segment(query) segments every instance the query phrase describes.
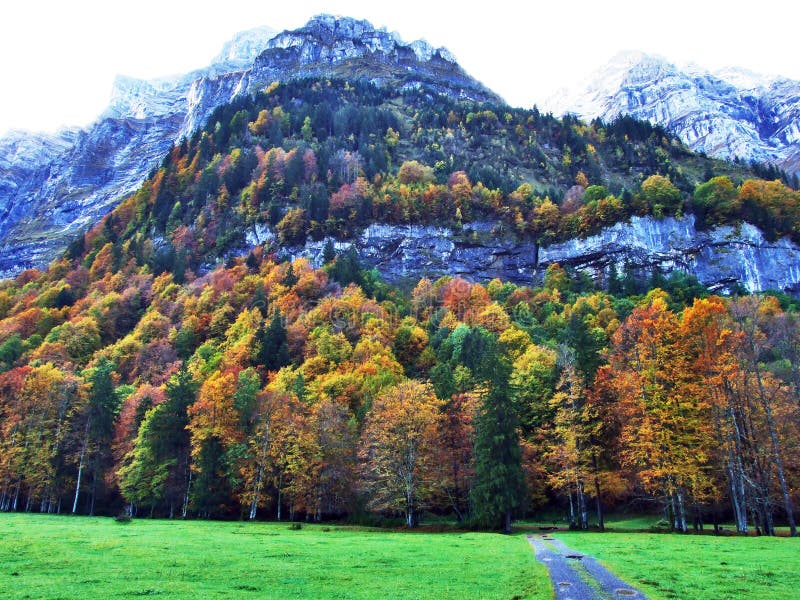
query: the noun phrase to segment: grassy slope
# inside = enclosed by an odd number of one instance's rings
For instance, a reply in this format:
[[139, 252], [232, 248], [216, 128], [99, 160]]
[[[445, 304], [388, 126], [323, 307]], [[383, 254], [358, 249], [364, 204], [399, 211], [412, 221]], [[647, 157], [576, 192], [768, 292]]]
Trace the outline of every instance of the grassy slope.
[[800, 540], [781, 538], [749, 538], [637, 533], [610, 533], [602, 534], [565, 532], [557, 534], [568, 546], [596, 557], [619, 576], [634, 585], [639, 586], [652, 600], [665, 599], [712, 598], [716, 600], [731, 599], [797, 599], [800, 586]]
[[76, 518], [39, 515], [0, 514], [0, 598], [104, 598], [161, 595], [168, 597], [351, 598], [551, 598], [552, 589], [543, 566], [535, 562], [525, 538], [475, 533], [453, 534], [397, 533], [340, 527], [305, 526], [301, 531], [291, 531], [286, 524], [139, 520], [124, 525], [107, 518]]

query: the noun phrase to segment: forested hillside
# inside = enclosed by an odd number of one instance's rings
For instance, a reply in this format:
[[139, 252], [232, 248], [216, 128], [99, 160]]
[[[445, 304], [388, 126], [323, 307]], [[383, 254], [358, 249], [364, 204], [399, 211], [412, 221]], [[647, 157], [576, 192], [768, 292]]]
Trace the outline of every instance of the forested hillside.
[[[748, 220], [773, 237], [794, 234], [798, 197], [789, 187], [755, 181], [752, 170], [695, 155], [660, 129], [627, 118], [588, 126], [575, 121], [507, 107], [462, 103], [423, 91], [399, 94], [367, 84], [322, 80], [274, 85], [258, 96], [219, 108], [206, 127], [170, 153], [164, 164], [137, 193], [115, 210], [99, 238], [77, 240], [70, 250], [74, 259], [86, 250], [99, 253], [107, 242], [115, 258], [126, 252], [157, 271], [173, 267], [197, 269], [223, 256], [242, 252], [248, 230], [258, 225], [274, 226], [282, 245], [300, 244], [307, 238], [347, 237], [371, 222], [426, 224], [460, 227], [479, 217], [497, 221], [499, 230], [543, 243], [583, 236], [635, 214], [670, 215], [693, 209], [706, 225]], [[718, 175], [696, 200], [685, 206], [696, 184]], [[781, 175], [768, 168], [762, 174]]]
[[[661, 504], [678, 530], [722, 518], [769, 533], [792, 513], [800, 466], [797, 444], [800, 330], [794, 300], [783, 294], [718, 298], [681, 272], [643, 277], [611, 271], [603, 284], [553, 265], [537, 288], [495, 280], [483, 284], [449, 276], [394, 288], [361, 267], [355, 254], [327, 245], [323, 265], [284, 260], [283, 248], [309, 238], [344, 238], [371, 222], [466, 224], [479, 215], [514, 235], [546, 243], [581, 236], [637, 214], [670, 215], [692, 210], [704, 225], [751, 221], [772, 237], [797, 236], [798, 194], [779, 181], [762, 181], [752, 170], [694, 155], [659, 129], [628, 119], [591, 125], [507, 107], [464, 104], [423, 91], [396, 93], [364, 84], [321, 80], [274, 85], [253, 98], [217, 110], [204, 129], [174, 149], [143, 187], [72, 245], [66, 255], [43, 272], [30, 270], [0, 288], [0, 509], [202, 517], [304, 519], [401, 517], [412, 527], [425, 510], [488, 527], [507, 528], [508, 520], [544, 508], [563, 510], [577, 528], [601, 521], [601, 507]], [[246, 232], [265, 223], [274, 226], [279, 239], [248, 249]]]

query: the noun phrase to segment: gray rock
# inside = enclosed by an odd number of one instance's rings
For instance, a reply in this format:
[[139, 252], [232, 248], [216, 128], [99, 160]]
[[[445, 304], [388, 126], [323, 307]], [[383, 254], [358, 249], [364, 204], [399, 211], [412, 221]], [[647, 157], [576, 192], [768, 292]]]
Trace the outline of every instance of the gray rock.
[[136, 190], [173, 145], [203, 125], [215, 109], [242, 94], [265, 88], [268, 83], [306, 77], [368, 77], [375, 84], [415, 88], [421, 86], [455, 97], [502, 102], [500, 98], [465, 73], [446, 49], [435, 49], [422, 40], [406, 45], [397, 34], [376, 28], [366, 21], [322, 15], [295, 31], [278, 34], [266, 27], [244, 32], [229, 42], [211, 66], [185, 75], [146, 81], [121, 76], [117, 79], [108, 108], [95, 123], [84, 130], [68, 130], [53, 136], [15, 132], [0, 140], [0, 276], [11, 276], [28, 267], [44, 267], [61, 252], [78, 232], [100, 219], [126, 196]]
[[[539, 283], [548, 265], [556, 263], [586, 272], [596, 280], [604, 281], [612, 267], [620, 273], [626, 267], [649, 273], [657, 266], [665, 272], [680, 270], [696, 276], [699, 281], [713, 289], [725, 290], [738, 283], [750, 291], [773, 289], [796, 291], [800, 288], [800, 248], [787, 239], [769, 243], [756, 227], [745, 223], [738, 227], [725, 226], [708, 231], [697, 231], [693, 215], [681, 218], [633, 217], [630, 222], [617, 224], [596, 235], [540, 248], [533, 241], [522, 241], [502, 232], [498, 224], [486, 222], [471, 223], [459, 232], [439, 227], [372, 224], [353, 241], [335, 241], [336, 251], [343, 252], [353, 245], [364, 264], [378, 269], [387, 281], [397, 283], [425, 276], [458, 275], [477, 281], [488, 281], [495, 277], [527, 285]], [[283, 249], [288, 258], [306, 257], [319, 267], [326, 240], [306, 242], [305, 246]], [[270, 241], [275, 238], [263, 228], [257, 239]]]
[[779, 77], [759, 75], [742, 69], [729, 68], [712, 73], [695, 66], [680, 68], [659, 57], [636, 53], [622, 53], [614, 58], [583, 85], [571, 90], [563, 90], [545, 102], [544, 108], [557, 114], [572, 113], [589, 120], [599, 117], [608, 122], [620, 115], [628, 115], [660, 125], [674, 133], [691, 148], [721, 158], [774, 163], [791, 173], [800, 173], [800, 82]]

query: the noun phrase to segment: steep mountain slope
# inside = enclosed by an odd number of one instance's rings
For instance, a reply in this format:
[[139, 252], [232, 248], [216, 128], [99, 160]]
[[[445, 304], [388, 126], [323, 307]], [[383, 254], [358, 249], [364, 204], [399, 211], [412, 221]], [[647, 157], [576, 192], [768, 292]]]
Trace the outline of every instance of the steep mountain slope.
[[0, 273], [10, 275], [28, 266], [43, 266], [53, 259], [79, 230], [96, 221], [127, 194], [135, 190], [172, 145], [204, 123], [214, 109], [240, 95], [275, 81], [307, 76], [344, 77], [413, 89], [423, 85], [454, 97], [499, 101], [498, 97], [466, 74], [445, 49], [434, 49], [422, 40], [407, 45], [396, 34], [372, 27], [368, 22], [322, 15], [311, 20], [305, 27], [293, 32], [284, 32], [270, 42], [275, 32], [264, 27], [242, 33], [226, 45], [210, 67], [183, 76], [145, 81], [120, 76], [115, 85], [110, 105], [98, 121], [85, 130], [70, 131], [51, 137], [14, 133], [0, 143]]
[[[790, 450], [800, 420], [800, 302], [783, 292], [749, 297], [741, 291], [778, 287], [797, 292], [800, 273], [800, 191], [756, 177], [756, 169], [694, 153], [664, 128], [628, 117], [590, 123], [507, 106], [466, 77], [439, 49], [399, 45], [395, 37], [355, 22], [321, 18], [299, 32], [280, 35], [246, 70], [202, 77], [187, 96], [195, 116], [211, 110], [204, 125], [173, 146], [138, 188], [74, 240], [46, 270], [25, 270], [0, 288], [0, 511], [27, 511], [239, 518], [287, 515], [292, 520], [398, 515], [414, 527], [423, 508], [497, 529], [525, 506], [578, 499], [572, 527], [588, 529], [587, 495], [596, 495], [599, 509], [652, 498], [676, 509], [674, 528], [686, 532], [685, 505], [693, 515], [751, 513], [772, 534], [773, 512], [793, 515], [789, 490], [799, 489], [797, 457]], [[156, 101], [115, 103], [119, 123], [142, 123], [164, 109], [157, 82], [139, 86]], [[749, 423], [745, 448], [720, 452], [741, 422]], [[46, 153], [54, 141], [9, 144], [15, 155]], [[780, 493], [776, 467], [748, 459], [752, 454], [787, 466]], [[412, 499], [407, 478], [396, 479], [397, 467], [420, 474]], [[713, 297], [702, 283], [739, 297]]]
[[692, 149], [730, 160], [737, 158], [752, 161], [773, 163], [790, 173], [800, 173], [800, 82], [783, 78], [763, 76], [739, 69], [727, 69], [714, 73], [695, 67], [679, 68], [660, 57], [636, 53], [624, 53], [615, 57], [592, 77], [586, 86], [560, 92], [545, 102], [545, 108], [557, 114], [572, 113], [588, 120], [596, 118], [611, 120], [620, 115], [629, 115], [661, 125], [677, 135]]
[[716, 289], [795, 289], [800, 281], [800, 269], [775, 267], [800, 263], [797, 223], [800, 216], [800, 196], [781, 184], [752, 181], [753, 173], [744, 167], [693, 154], [663, 130], [628, 117], [600, 126], [504, 106], [459, 101], [447, 96], [332, 79], [308, 79], [281, 84], [217, 109], [202, 130], [174, 149], [155, 175], [106, 219], [103, 235], [93, 233], [70, 248], [70, 256], [99, 253], [121, 257], [134, 253], [137, 264], [148, 264], [153, 271], [203, 272], [260, 244], [280, 258], [307, 257], [317, 266], [324, 263], [326, 251], [355, 249], [355, 255], [393, 284], [420, 277], [459, 274], [481, 282], [496, 277], [526, 285], [539, 281], [550, 264], [574, 267], [602, 285], [625, 270], [640, 278], [680, 269]]
[[276, 31], [263, 27], [240, 33], [227, 44], [209, 67], [185, 75], [148, 81], [121, 76], [115, 81], [108, 107], [95, 123], [84, 129], [71, 129], [52, 135], [12, 132], [0, 141], [0, 273], [8, 275], [30, 266], [43, 266], [64, 249], [69, 240], [80, 230], [93, 223], [117, 203], [120, 198], [136, 189], [174, 143], [196, 128], [210, 108], [196, 102], [197, 89], [208, 79], [248, 68]]

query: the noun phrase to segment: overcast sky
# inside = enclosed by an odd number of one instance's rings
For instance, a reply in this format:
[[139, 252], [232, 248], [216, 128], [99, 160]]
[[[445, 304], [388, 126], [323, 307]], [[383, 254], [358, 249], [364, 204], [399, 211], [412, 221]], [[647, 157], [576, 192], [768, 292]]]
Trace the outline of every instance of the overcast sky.
[[515, 0], [439, 2], [434, 0], [397, 0], [392, 2], [343, 0], [218, 0], [214, 2], [175, 0], [98, 1], [94, 0], [26, 0], [4, 4], [0, 21], [0, 53], [3, 81], [0, 97], [0, 134], [10, 128], [49, 132], [63, 125], [83, 125], [93, 120], [106, 106], [115, 74], [149, 78], [184, 72], [204, 66], [236, 32], [265, 24], [278, 30], [299, 27], [313, 15], [324, 12], [368, 19], [375, 25], [396, 31], [407, 41], [425, 37], [432, 45], [448, 47], [468, 72], [515, 105], [527, 107], [544, 100], [560, 87], [573, 85], [621, 50], [637, 50], [659, 54], [677, 63], [693, 62], [712, 69], [733, 66], [800, 79], [800, 57], [797, 31], [800, 3], [774, 0], [751, 1], [677, 0], [656, 3], [645, 0]]

